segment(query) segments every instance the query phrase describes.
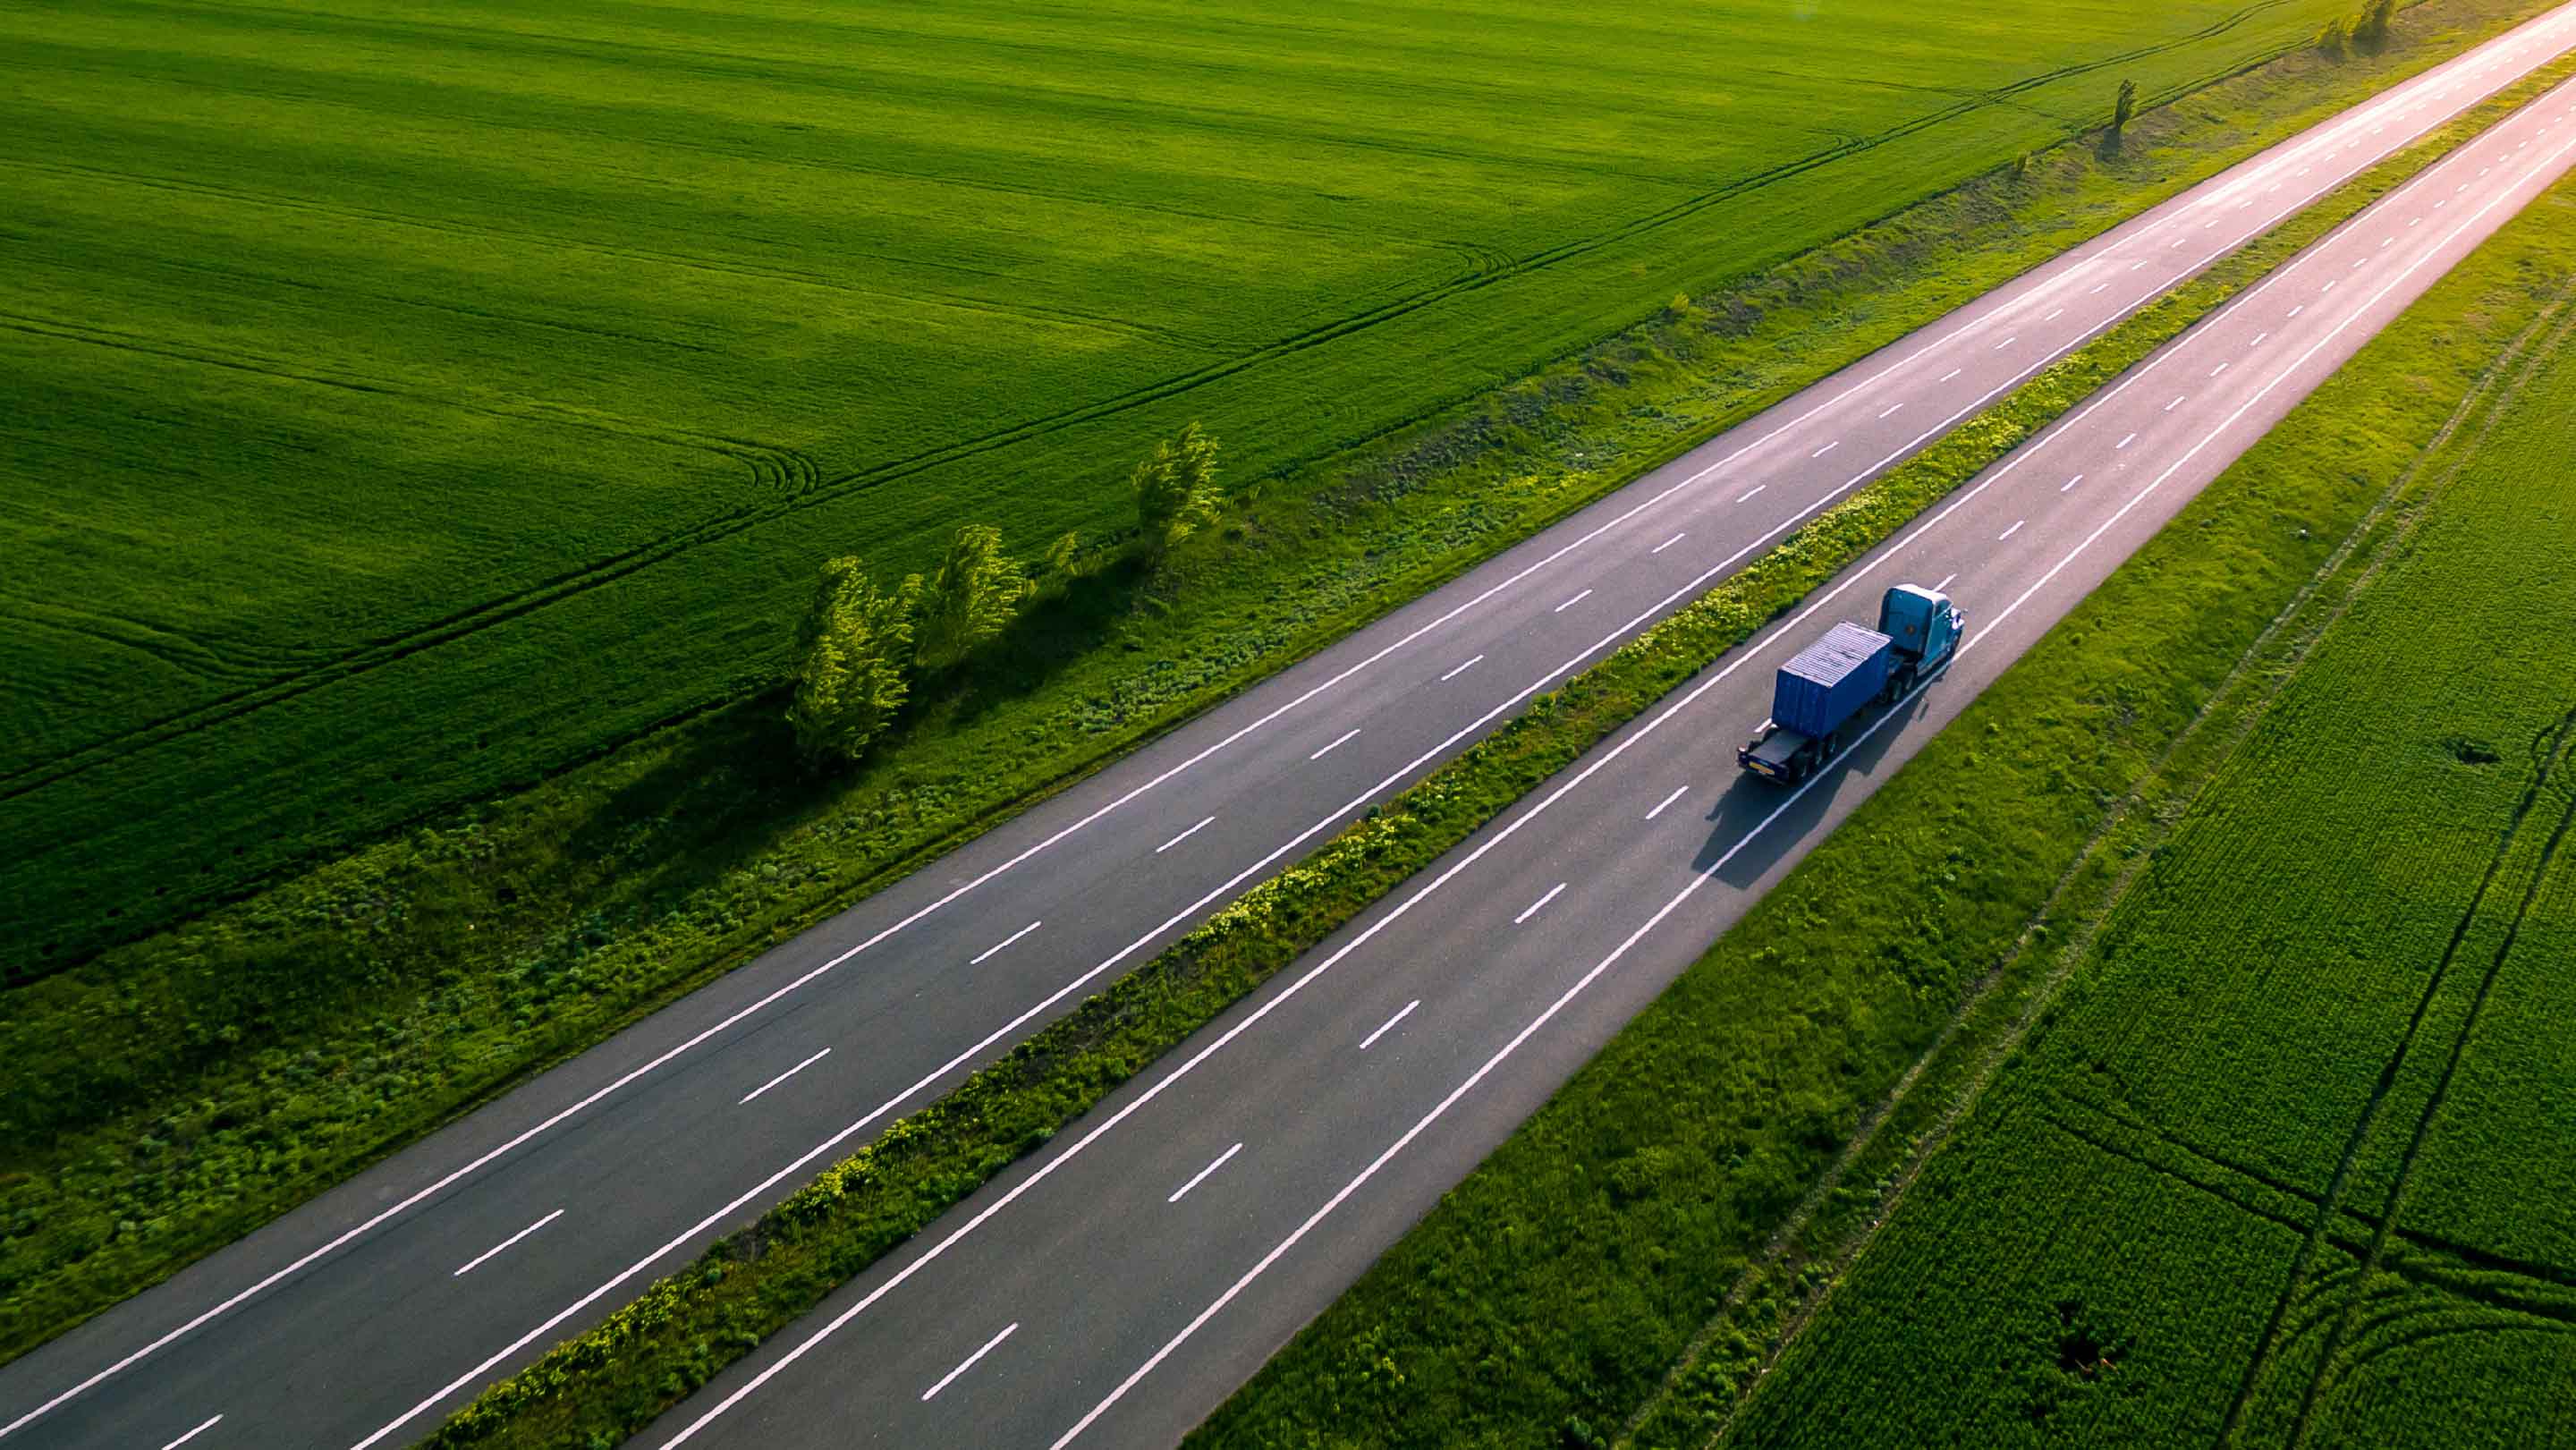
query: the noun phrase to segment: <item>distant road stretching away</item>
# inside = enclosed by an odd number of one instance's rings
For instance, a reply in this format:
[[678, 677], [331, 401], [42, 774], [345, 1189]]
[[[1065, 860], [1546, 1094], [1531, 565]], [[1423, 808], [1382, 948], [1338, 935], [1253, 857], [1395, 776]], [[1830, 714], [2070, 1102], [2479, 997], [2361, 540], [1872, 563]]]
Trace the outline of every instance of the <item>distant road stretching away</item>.
[[[406, 1444], [481, 1387], [576, 1331], [1252, 884], [2105, 326], [2576, 42], [2575, 6], [2562, 8], [2267, 152], [1820, 383], [94, 1321], [0, 1369], [0, 1446], [356, 1447]], [[1891, 769], [2376, 328], [2562, 168], [2575, 132], [2555, 97], [2373, 209], [1954, 498], [1822, 598], [1621, 735], [873, 1272], [645, 1437], [649, 1445], [1052, 1444], [1079, 1428], [1103, 1446], [1170, 1442], [1335, 1294]], [[1794, 798], [1737, 784], [1731, 749], [1766, 711], [1768, 670], [1832, 618], [1866, 615], [1884, 582], [1944, 578], [1971, 616], [1968, 651], [1843, 768]]]

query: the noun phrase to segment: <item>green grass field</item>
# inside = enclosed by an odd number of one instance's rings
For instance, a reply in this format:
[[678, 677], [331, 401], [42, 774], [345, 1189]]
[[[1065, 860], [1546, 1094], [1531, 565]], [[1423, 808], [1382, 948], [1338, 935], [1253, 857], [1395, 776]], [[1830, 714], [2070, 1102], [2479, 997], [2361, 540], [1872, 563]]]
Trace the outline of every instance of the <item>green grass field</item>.
[[2576, 487], [2576, 348], [2566, 320], [2533, 356], [2534, 373], [2424, 511], [2412, 540], [2323, 640], [2141, 877], [2061, 1003], [1747, 1409], [1732, 1443], [1754, 1445], [2107, 1443], [2495, 1447], [2563, 1445], [2576, 1435], [2576, 1039], [2567, 1030], [2576, 969], [2576, 696]]
[[1793, 254], [2100, 117], [2120, 76], [2158, 95], [2298, 42], [2341, 3], [1799, 4], [1164, 5], [630, 4], [103, 4], [0, 10], [0, 123], [11, 204], [0, 238], [0, 530], [13, 565], [0, 589], [0, 869], [11, 881], [0, 967], [36, 971], [446, 802], [523, 782], [770, 676], [814, 559], [846, 551], [909, 567], [960, 519], [998, 522], [1020, 546], [1122, 524], [1124, 467], [1149, 436], [1196, 416], [1226, 440], [1235, 479], [1268, 476], [1435, 412], [1692, 293]]

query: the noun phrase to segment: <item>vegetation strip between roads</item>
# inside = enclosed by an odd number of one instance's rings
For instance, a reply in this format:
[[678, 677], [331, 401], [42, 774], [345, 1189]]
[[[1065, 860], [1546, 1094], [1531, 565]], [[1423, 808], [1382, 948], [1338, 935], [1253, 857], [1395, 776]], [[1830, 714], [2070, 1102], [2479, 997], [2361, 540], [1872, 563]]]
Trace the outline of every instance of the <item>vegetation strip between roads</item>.
[[2566, 68], [2554, 65], [2386, 162], [2119, 325], [1783, 542], [1778, 548], [1564, 686], [1374, 815], [1350, 828], [937, 1102], [895, 1124], [880, 1138], [588, 1331], [487, 1391], [433, 1434], [430, 1445], [553, 1445], [632, 1434], [1071, 1121], [1299, 956], [1707, 665], [1727, 653], [1955, 489], [2296, 252], [2543, 88]]

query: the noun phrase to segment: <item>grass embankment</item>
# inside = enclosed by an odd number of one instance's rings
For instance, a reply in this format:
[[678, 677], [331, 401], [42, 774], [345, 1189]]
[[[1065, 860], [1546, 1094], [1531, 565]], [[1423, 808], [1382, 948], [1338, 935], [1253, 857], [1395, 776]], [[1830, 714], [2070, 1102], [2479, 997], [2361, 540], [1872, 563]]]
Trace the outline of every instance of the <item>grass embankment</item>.
[[[2562, 185], [2466, 262], [2213, 485], [1911, 761], [1340, 1300], [1192, 1436], [1193, 1447], [1525, 1443], [1537, 1432], [1574, 1446], [1704, 1447], [1734, 1414], [1740, 1394], [2030, 1025], [2058, 1020], [2054, 991], [2086, 948], [2091, 916], [2159, 862], [2166, 833], [2364, 577], [2396, 548], [2426, 448], [2473, 426], [2576, 268], [2576, 186]], [[2127, 1371], [2057, 1354], [2097, 1330], [2121, 1361], [2171, 1341], [2172, 1319], [2119, 1338], [2120, 1230], [2153, 1231], [2080, 1207], [1990, 1224], [2018, 1245], [1912, 1246], [1887, 1272], [1936, 1276], [1949, 1296], [1928, 1310], [1899, 1292], [1877, 1296], [1878, 1352], [1840, 1355], [1832, 1398], [1807, 1393], [1762, 1425], [1825, 1443], [2004, 1442], [2092, 1425], [2132, 1384]], [[1902, 1421], [1914, 1404], [1955, 1390], [1905, 1364], [1896, 1346], [1937, 1342], [1963, 1328], [1944, 1366], [1980, 1394], [2008, 1380], [2069, 1411], [2047, 1425], [1999, 1416], [1953, 1427]], [[1992, 1199], [1930, 1174], [1920, 1187], [1950, 1224], [1984, 1223]], [[2140, 1052], [2159, 1039], [2150, 1004], [2173, 983], [2148, 971], [2119, 1021]], [[2258, 996], [2265, 980], [2243, 958], [2287, 945], [2239, 918], [2238, 969]], [[2062, 1306], [2047, 1295], [2061, 1277], [2106, 1281]], [[1973, 1149], [1959, 1171], [2009, 1197]], [[2362, 748], [2421, 753], [2412, 728]], [[2070, 1257], [2024, 1272], [2054, 1232]], [[2157, 1244], [2191, 1260], [2188, 1224]], [[2214, 1105], [2259, 1129], [2263, 1109]], [[2229, 1059], [2213, 1037], [2204, 1066]]]
[[2040, 155], [2024, 176], [1992, 175], [1485, 397], [1456, 417], [1266, 488], [1152, 581], [1103, 570], [1056, 594], [972, 677], [925, 681], [919, 712], [874, 765], [827, 791], [785, 769], [770, 701], [720, 712], [530, 790], [461, 812], [186, 926], [9, 990], [0, 1019], [0, 1353], [14, 1353], [238, 1235], [387, 1150], [826, 914], [1016, 807], [1846, 361], [2270, 140], [2537, 7], [2522, 0], [2440, 0], [2408, 15], [2405, 43], [2385, 57], [2337, 64], [2303, 53], [2140, 116], [2116, 158], [2079, 144]]
[[0, 133], [46, 141], [9, 147], [0, 362], [0, 530], [12, 564], [0, 648], [0, 971], [45, 970], [459, 801], [518, 785], [776, 677], [815, 562], [852, 553], [891, 573], [925, 567], [960, 522], [999, 524], [1022, 550], [1125, 523], [1125, 471], [1147, 441], [1196, 416], [1230, 444], [1237, 478], [1276, 476], [1447, 408], [1625, 327], [1673, 293], [1717, 289], [2102, 119], [2120, 78], [2166, 97], [2298, 44], [2354, 0], [2138, 0], [2080, 8], [2023, 0], [1939, 13], [1905, 0], [1843, 0], [1830, 27], [1777, 7], [1681, 8], [1644, 0], [1384, 4], [1096, 1], [1069, 12], [863, 0], [816, 6], [542, 0], [424, 9], [396, 0], [174, 6], [130, 1], [0, 13]]
[[433, 1440], [438, 1446], [543, 1446], [610, 1441], [635, 1431], [1083, 1111], [1351, 918], [1943, 497], [2294, 251], [2447, 148], [2443, 137], [2399, 158], [2083, 349], [1614, 655], [1538, 701], [1522, 716], [1102, 994], [762, 1218], [455, 1417]]

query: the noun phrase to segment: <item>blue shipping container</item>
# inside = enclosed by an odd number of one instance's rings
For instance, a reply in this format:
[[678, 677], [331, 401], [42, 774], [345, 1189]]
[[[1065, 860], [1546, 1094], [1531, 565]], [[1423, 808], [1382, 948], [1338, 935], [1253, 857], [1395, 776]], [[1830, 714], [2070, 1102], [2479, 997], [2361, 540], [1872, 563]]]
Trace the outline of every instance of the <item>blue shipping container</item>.
[[1772, 719], [1778, 725], [1813, 738], [1829, 735], [1882, 692], [1890, 672], [1892, 643], [1888, 636], [1852, 623], [1839, 623], [1823, 637], [1778, 670]]

